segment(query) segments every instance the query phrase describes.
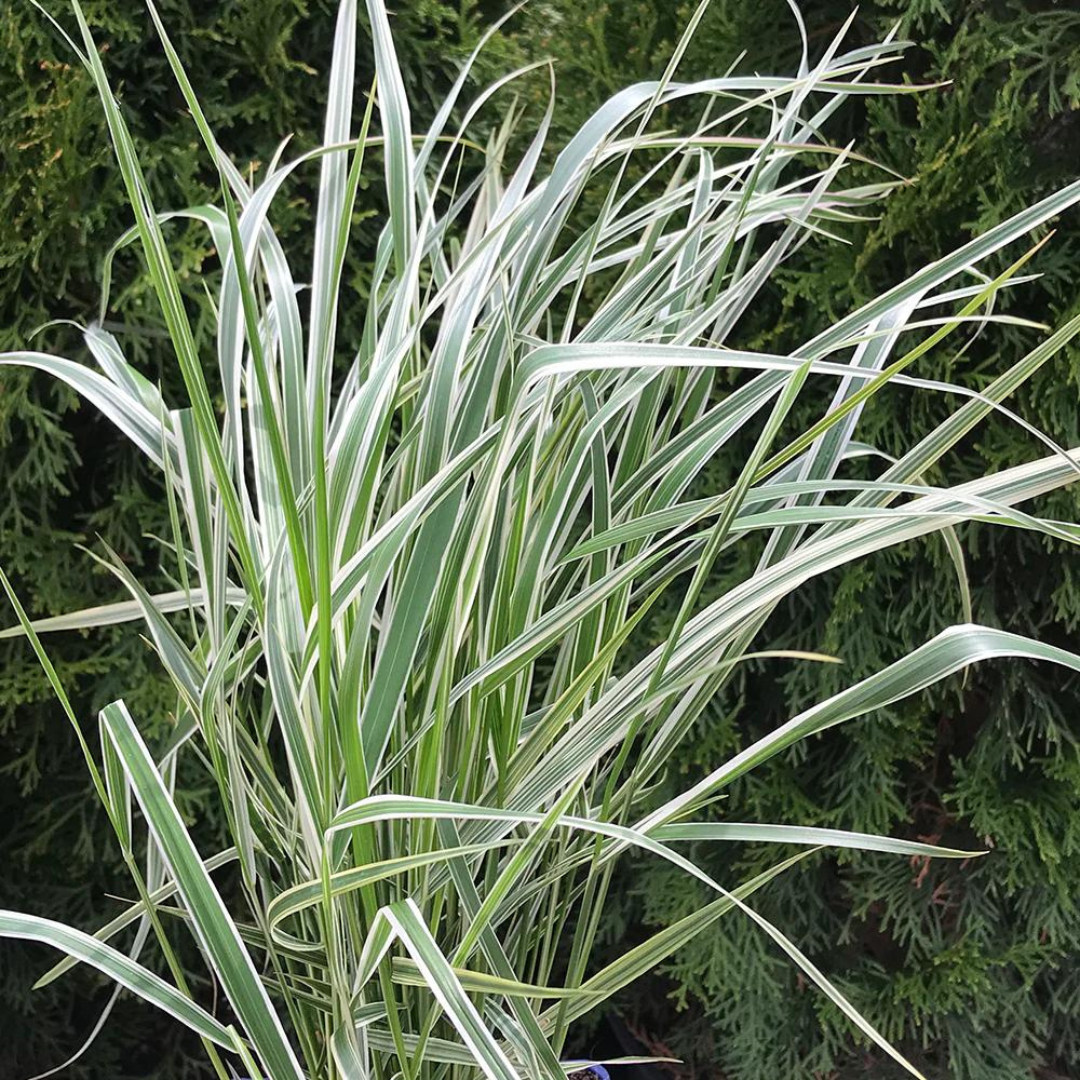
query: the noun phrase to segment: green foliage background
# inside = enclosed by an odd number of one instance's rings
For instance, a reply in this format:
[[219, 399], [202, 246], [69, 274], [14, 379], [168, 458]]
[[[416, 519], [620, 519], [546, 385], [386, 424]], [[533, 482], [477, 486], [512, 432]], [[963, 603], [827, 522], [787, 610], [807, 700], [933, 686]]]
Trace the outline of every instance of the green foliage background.
[[[816, 860], [769, 891], [763, 906], [864, 1010], [937, 1076], [973, 1080], [1068, 1076], [1080, 1056], [1080, 722], [1080, 683], [1028, 665], [996, 664], [782, 759], [733, 790], [724, 816], [839, 826], [993, 847], [977, 865], [912, 866], [884, 855]], [[1070, 0], [873, 0], [860, 6], [850, 36], [875, 40], [897, 21], [918, 42], [893, 77], [951, 83], [914, 99], [886, 99], [849, 110], [830, 138], [846, 141], [916, 181], [890, 197], [881, 217], [838, 243], [810, 244], [743, 328], [745, 343], [775, 349], [806, 337], [822, 322], [1072, 177], [1080, 166], [1080, 12]], [[130, 221], [89, 81], [30, 3], [0, 0], [0, 350], [21, 346], [47, 319], [95, 317], [103, 254]], [[143, 574], [153, 576], [161, 511], [158, 482], [104, 423], [53, 382], [6, 372], [0, 392], [0, 557], [35, 613], [56, 613], [116, 597], [76, 544], [106, 540]], [[729, 920], [717, 934], [695, 943], [624, 1004], [633, 1026], [687, 1058], [699, 1076], [738, 1079], [889, 1075], [756, 931]], [[823, 579], [772, 620], [768, 645], [838, 652], [843, 668], [747, 667], [733, 693], [717, 701], [692, 754], [671, 762], [671, 784], [682, 783], [734, 748], [961, 618], [955, 578], [941, 548], [920, 544]], [[2, 642], [0, 665], [0, 904], [92, 925], [122, 885], [78, 753], [27, 648]], [[299, 149], [317, 142], [333, 13], [331, 0], [171, 0], [160, 5], [218, 135], [243, 165], [258, 169], [285, 133]], [[534, 0], [492, 43], [480, 79], [531, 58], [554, 56], [559, 93], [554, 145], [601, 100], [629, 81], [658, 74], [691, 7], [666, 0]], [[134, 130], [159, 207], [209, 200], [214, 191], [140, 3], [86, 3]], [[1039, 537], [977, 528], [965, 535], [978, 620], [1078, 646], [1080, 587], [1075, 560]], [[106, 993], [88, 976], [28, 994], [43, 954], [6, 947], [0, 960], [0, 1078], [26, 1076], [62, 1061], [89, 1029]], [[139, 714], [164, 725], [166, 703], [151, 655], [133, 630], [51, 639], [56, 666], [87, 714], [122, 693]], [[466, 0], [400, 0], [395, 31], [420, 122], [480, 32], [507, 5]], [[785, 0], [715, 0], [686, 58], [685, 74], [714, 74], [729, 67], [794, 69], [799, 39]], [[196, 1049], [146, 1010], [121, 1000], [114, 1022], [68, 1076], [94, 1079], [200, 1076]], [[1056, 324], [1077, 310], [1080, 221], [1072, 214], [1035, 262], [1042, 279], [1016, 292], [1015, 312]], [[651, 864], [627, 873], [620, 916], [605, 931], [612, 949], [704, 900]], [[110, 315], [142, 370], [168, 381], [172, 360], [154, 335], [156, 316], [133, 257], [121, 257]], [[1080, 352], [1074, 350], [1040, 372], [1015, 406], [1070, 446], [1079, 442]], [[997, 327], [959, 357], [933, 354], [939, 376], [980, 386], [1033, 342], [1029, 332]], [[889, 452], [932, 423], [927, 400], [895, 394], [866, 417], [862, 436]], [[963, 448], [973, 473], [1031, 456], [1031, 441], [1018, 428], [995, 422]], [[195, 229], [173, 233], [193, 309], [216, 259]], [[845, 0], [804, 4], [811, 49], [821, 50], [852, 10]], [[371, 190], [361, 200], [361, 241], [350, 269], [359, 296], [380, 208]], [[745, 875], [757, 851], [698, 852], [721, 878]], [[185, 810], [212, 831], [210, 795], [193, 775], [185, 785]], [[301, 245], [309, 191], [300, 182], [281, 222]], [[78, 357], [75, 333], [59, 324], [34, 340]], [[1056, 512], [1075, 521], [1075, 496], [1064, 494]], [[547, 77], [536, 77], [523, 90], [541, 101]], [[669, 612], [659, 612], [647, 632], [658, 640]], [[724, 483], [725, 462], [718, 461], [710, 485]]]

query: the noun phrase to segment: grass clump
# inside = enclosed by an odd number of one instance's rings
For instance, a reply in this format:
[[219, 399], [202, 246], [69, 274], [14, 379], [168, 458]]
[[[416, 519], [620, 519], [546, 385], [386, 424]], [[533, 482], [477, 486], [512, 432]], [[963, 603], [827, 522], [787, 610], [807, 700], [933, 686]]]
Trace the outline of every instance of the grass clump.
[[[571, 1026], [727, 914], [753, 921], [859, 1030], [917, 1076], [918, 1071], [751, 900], [760, 887], [821, 845], [960, 859], [973, 853], [837, 830], [698, 818], [737, 779], [805, 738], [911, 695], [978, 660], [1013, 655], [1080, 669], [1072, 653], [994, 628], [960, 624], [755, 741], [664, 801], [654, 795], [668, 758], [745, 659], [824, 663], [834, 657], [754, 649], [774, 608], [808, 580], [885, 548], [934, 535], [946, 544], [966, 590], [957, 526], [973, 520], [1076, 541], [1076, 528], [1018, 507], [1077, 479], [1079, 460], [1002, 403], [1080, 330], [1078, 318], [1047, 337], [979, 392], [933, 378], [933, 361], [997, 321], [995, 296], [1022, 283], [1031, 246], [994, 277], [977, 267], [1080, 200], [1080, 183], [1063, 189], [919, 271], [782, 356], [740, 345], [740, 322], [792, 254], [871, 212], [898, 182], [846, 183], [853, 151], [823, 141], [831, 116], [853, 95], [915, 92], [886, 75], [899, 41], [845, 50], [843, 33], [792, 78], [727, 75], [684, 85], [677, 70], [703, 5], [659, 80], [626, 88], [604, 104], [554, 156], [545, 152], [550, 110], [527, 132], [508, 77], [464, 104], [468, 64], [427, 132], [416, 134], [383, 0], [367, 0], [377, 85], [357, 101], [354, 75], [360, 12], [346, 0], [339, 7], [323, 147], [286, 163], [284, 149], [255, 185], [221, 149], [154, 7], [149, 11], [221, 188], [218, 203], [178, 212], [207, 228], [222, 261], [214, 370], [197, 348], [163, 225], [89, 27], [76, 4], [74, 48], [95, 79], [136, 222], [118, 245], [140, 244], [188, 399], [177, 409], [124, 356], [123, 341], [94, 323], [84, 333], [99, 370], [37, 352], [6, 353], [0, 363], [47, 371], [94, 403], [161, 470], [172, 529], [163, 546], [175, 589], [151, 595], [118, 558], [98, 554], [131, 594], [123, 603], [31, 623], [4, 578], [20, 621], [68, 712], [140, 898], [94, 936], [30, 915], [0, 912], [0, 934], [48, 942], [68, 955], [42, 981], [87, 962], [198, 1032], [222, 1080], [232, 1067], [251, 1077], [561, 1077]], [[153, 755], [122, 701], [102, 710], [95, 753], [50, 666], [41, 633], [141, 619], [177, 693], [172, 737]], [[662, 861], [710, 890], [710, 903], [600, 966], [595, 949], [616, 861], [631, 850]], [[939, 394], [956, 406], [944, 422], [868, 475], [851, 464], [877, 452], [856, 437], [861, 410], [873, 396]], [[341, 340], [338, 313], [357, 299], [342, 279], [362, 179], [381, 164], [389, 215], [381, 235], [360, 340]], [[949, 485], [948, 453], [995, 410], [1022, 426], [1041, 455], [1002, 472]], [[197, 850], [173, 800], [178, 758], [201, 761], [217, 789], [231, 843], [211, 856]], [[292, 265], [272, 223], [296, 169], [319, 170], [312, 265]], [[684, 853], [687, 845], [751, 841], [802, 848], [746, 882], [717, 882]], [[173, 942], [190, 931], [228, 1008], [211, 1011], [191, 991]], [[680, 597], [663, 642], [635, 656], [635, 630], [663, 594]], [[716, 566], [749, 545], [748, 571], [718, 596], [710, 590]], [[703, 470], [723, 454], [740, 456], [727, 490], [702, 490]], [[168, 982], [138, 962], [152, 938], [172, 976]], [[227, 907], [214, 874], [225, 865], [237, 872], [237, 901]], [[821, 399], [816, 423], [796, 429], [792, 406]], [[135, 806], [150, 838], [141, 859]], [[477, 119], [501, 109], [493, 130]]]

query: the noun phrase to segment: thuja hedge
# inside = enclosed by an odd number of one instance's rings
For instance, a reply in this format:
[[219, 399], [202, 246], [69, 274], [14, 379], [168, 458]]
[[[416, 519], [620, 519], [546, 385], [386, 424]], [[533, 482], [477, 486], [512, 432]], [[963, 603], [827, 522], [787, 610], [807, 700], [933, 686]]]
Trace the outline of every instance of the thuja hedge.
[[[793, 820], [993, 846], [978, 866], [909, 866], [880, 858], [823, 859], [774, 887], [762, 903], [888, 1033], [922, 1056], [931, 1075], [1015, 1080], [1080, 1059], [1080, 917], [1070, 899], [1080, 885], [1078, 685], [1018, 663], [977, 670], [945, 692], [863, 722], [853, 738], [819, 741], [800, 762], [783, 761], [734, 792], [722, 812], [738, 819]], [[849, 33], [871, 41], [896, 20], [921, 44], [903, 62], [904, 78], [952, 83], [904, 104], [884, 100], [847, 116], [860, 148], [916, 181], [891, 197], [880, 219], [845, 235], [850, 244], [815, 244], [743, 330], [748, 343], [772, 350], [976, 232], [1062, 181], [1080, 158], [1080, 17], [1063, 2], [901, 0], [863, 4]], [[19, 346], [48, 319], [94, 317], [103, 255], [128, 220], [89, 81], [31, 5], [6, 4], [0, 20], [0, 348]], [[6, 374], [0, 401], [0, 464], [9, 496], [0, 506], [0, 556], [37, 613], [65, 611], [116, 595], [75, 544], [104, 540], [132, 562], [154, 565], [151, 535], [162, 529], [155, 480], [102, 422], [51, 383]], [[660, 980], [625, 1001], [627, 1018], [650, 1042], [667, 1044], [713, 1074], [748, 1079], [840, 1074], [886, 1076], [752, 929], [732, 923], [683, 952]], [[0, 793], [4, 814], [0, 903], [93, 924], [115, 882], [106, 835], [73, 746], [27, 649], [5, 642], [0, 653]], [[826, 579], [773, 621], [773, 646], [845, 650], [843, 673], [749, 668], [702, 728], [694, 756], [671, 765], [690, 774], [801, 706], [870, 671], [958, 617], [956, 577], [942, 550], [925, 544]], [[304, 146], [316, 142], [334, 6], [327, 0], [160, 4], [205, 101], [210, 120], [245, 167], [260, 168], [286, 131]], [[690, 8], [658, 0], [535, 0], [496, 40], [483, 69], [488, 75], [525, 59], [554, 55], [565, 129], [622, 84], [658, 73]], [[214, 196], [165, 64], [137, 3], [86, 5], [135, 129], [159, 206], [189, 205]], [[1030, 536], [975, 530], [964, 536], [977, 618], [1075, 647], [1080, 590], [1067, 557]], [[22, 1076], [60, 1062], [89, 1030], [107, 994], [88, 977], [25, 994], [41, 957], [29, 950], [0, 972], [0, 1022], [9, 1041], [3, 1066]], [[86, 713], [123, 691], [139, 714], [165, 721], [167, 704], [151, 656], [135, 634], [119, 631], [52, 638], [52, 657]], [[687, 75], [729, 67], [794, 69], [799, 35], [784, 0], [715, 0], [685, 62]], [[402, 0], [397, 37], [421, 118], [483, 26], [507, 6], [443, 0]], [[118, 1019], [68, 1075], [75, 1077], [194, 1076], [173, 1030], [121, 1000]], [[1073, 216], [1036, 260], [1043, 277], [1016, 292], [1017, 311], [1055, 323], [1074, 310], [1080, 225]], [[623, 921], [605, 929], [613, 949], [702, 899], [645, 864], [624, 886]], [[130, 352], [154, 378], [169, 368], [155, 349], [155, 316], [137, 265], [121, 257], [111, 313]], [[1064, 442], [1077, 443], [1077, 353], [1033, 380], [1017, 407]], [[950, 361], [942, 376], [974, 386], [1031, 340], [1003, 327]], [[1030, 444], [1019, 429], [995, 422], [967, 447], [974, 472], [1023, 456]], [[200, 280], [216, 263], [200, 234], [172, 234], [194, 311], [203, 301]], [[817, 0], [805, 9], [811, 51], [822, 49], [850, 12], [847, 2]], [[911, 431], [930, 426], [923, 402], [891, 396]], [[77, 355], [74, 334], [57, 324], [35, 339]], [[204, 817], [198, 776], [183, 785], [190, 815]], [[868, 413], [863, 436], [870, 442], [892, 427]], [[547, 76], [525, 83], [525, 102], [541, 100]], [[361, 256], [349, 271], [361, 299], [366, 270]], [[700, 853], [720, 876], [734, 864], [718, 854]], [[659, 612], [645, 635], [655, 641], [671, 613]], [[298, 219], [307, 211], [302, 179], [292, 207]], [[381, 208], [366, 198], [360, 212], [376, 219]], [[709, 481], [724, 483], [724, 461]]]

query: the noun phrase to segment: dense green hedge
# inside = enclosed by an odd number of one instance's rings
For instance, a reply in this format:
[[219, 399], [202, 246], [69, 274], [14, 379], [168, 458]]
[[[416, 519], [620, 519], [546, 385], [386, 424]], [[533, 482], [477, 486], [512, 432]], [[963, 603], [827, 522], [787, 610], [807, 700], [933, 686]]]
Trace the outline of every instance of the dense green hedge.
[[[1070, 897], [1080, 889], [1079, 684], [1028, 665], [985, 666], [938, 694], [877, 716], [736, 788], [724, 812], [736, 818], [812, 822], [993, 845], [993, 855], [972, 866], [913, 867], [885, 856], [817, 861], [772, 890], [762, 903], [884, 1028], [924, 1054], [928, 1071], [962, 1080], [1018, 1080], [1080, 1060], [1080, 917]], [[916, 101], [883, 101], [850, 111], [834, 132], [917, 181], [890, 198], [881, 219], [849, 235], [850, 245], [814, 244], [743, 330], [748, 343], [775, 348], [809, 335], [817, 323], [1074, 175], [1080, 158], [1080, 17], [1065, 0], [879, 0], [862, 6], [850, 34], [875, 39], [898, 17], [919, 42], [902, 65], [909, 79], [953, 81]], [[46, 319], [94, 317], [102, 255], [129, 220], [89, 82], [31, 5], [4, 4], [0, 18], [0, 349], [21, 346]], [[36, 612], [56, 612], [114, 597], [114, 588], [74, 545], [101, 537], [150, 574], [160, 515], [157, 482], [102, 422], [52, 383], [5, 372], [0, 397], [0, 463], [9, 496], [0, 506], [0, 558]], [[759, 935], [733, 921], [687, 950], [625, 1007], [637, 1027], [714, 1071], [741, 1080], [869, 1072], [847, 1029]], [[0, 904], [92, 923], [120, 882], [71, 737], [24, 645], [0, 648], [0, 803], [9, 826], [0, 840]], [[774, 618], [770, 644], [834, 650], [846, 659], [842, 670], [750, 668], [703, 726], [695, 754], [671, 767], [692, 774], [800, 706], [871, 670], [960, 616], [949, 564], [939, 549], [923, 544], [828, 578]], [[333, 6], [330, 0], [177, 1], [161, 5], [216, 129], [241, 164], [264, 162], [286, 132], [303, 148], [317, 139]], [[663, 0], [536, 0], [495, 42], [480, 77], [525, 58], [554, 54], [561, 97], [555, 128], [564, 133], [608, 92], [659, 70], [689, 9]], [[190, 205], [213, 195], [160, 52], [152, 46], [140, 4], [87, 4], [138, 139], [159, 206]], [[978, 618], [1058, 642], [1076, 638], [1080, 600], [1071, 557], [1033, 538], [982, 528], [966, 535]], [[10, 1036], [3, 1075], [25, 1075], [61, 1061], [88, 1029], [105, 994], [88, 978], [26, 995], [42, 954], [5, 947], [0, 968], [0, 1029]], [[420, 120], [483, 25], [506, 5], [453, 0], [405, 0], [397, 5], [397, 38]], [[52, 638], [53, 657], [85, 713], [122, 692], [145, 718], [165, 720], [152, 659], [134, 632]], [[739, 57], [747, 68], [794, 67], [798, 39], [785, 0], [715, 0], [685, 62], [687, 73], [717, 73]], [[122, 1004], [120, 1016], [71, 1077], [191, 1076], [186, 1044], [145, 1010]], [[1075, 309], [1080, 222], [1072, 214], [1036, 263], [1044, 278], [1016, 293], [1016, 311], [1054, 323]], [[626, 882], [623, 921], [607, 929], [612, 946], [702, 899], [645, 864]], [[1043, 370], [1018, 403], [1024, 414], [1072, 445], [1078, 440], [1076, 351]], [[127, 349], [157, 378], [170, 371], [134, 260], [123, 257], [111, 319], [126, 327]], [[978, 386], [1031, 343], [1032, 333], [995, 328], [961, 357], [934, 354], [935, 373]], [[974, 471], [1032, 455], [1030, 438], [997, 422], [964, 447]], [[863, 436], [881, 443], [930, 424], [924, 401], [892, 395], [888, 414], [869, 412]], [[194, 306], [214, 262], [204, 238], [194, 229], [173, 234]], [[842, 0], [805, 4], [811, 47], [820, 50], [851, 10]], [[38, 339], [78, 356], [75, 334], [60, 325]], [[361, 237], [372, 238], [380, 208], [365, 191]], [[308, 196], [301, 180], [288, 213], [302, 222]], [[204, 818], [203, 793], [193, 777], [187, 809]], [[720, 876], [734, 869], [730, 852], [709, 854]], [[363, 289], [363, 243], [351, 270]], [[1056, 507], [1064, 518], [1078, 512], [1065, 495]], [[524, 93], [542, 95], [545, 80], [533, 80]]]

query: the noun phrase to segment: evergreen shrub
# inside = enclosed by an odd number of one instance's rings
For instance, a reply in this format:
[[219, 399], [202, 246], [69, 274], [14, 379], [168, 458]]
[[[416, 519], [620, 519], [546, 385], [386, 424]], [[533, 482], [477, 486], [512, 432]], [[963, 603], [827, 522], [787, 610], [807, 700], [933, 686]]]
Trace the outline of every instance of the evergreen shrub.
[[[882, 1025], [946, 1076], [1019, 1080], [1044, 1067], [1066, 1076], [1080, 1056], [1079, 921], [1072, 898], [1080, 887], [1080, 840], [1071, 817], [1080, 794], [1076, 684], [1022, 664], [979, 667], [947, 691], [885, 713], [847, 740], [822, 739], [795, 768], [780, 762], [736, 794], [746, 814], [995, 844], [978, 868], [906, 867], [875, 858], [823, 860], [773, 889], [770, 910]], [[897, 19], [921, 44], [902, 60], [910, 78], [952, 80], [948, 87], [910, 99], [877, 102], [848, 120], [864, 151], [917, 181], [891, 195], [879, 220], [848, 232], [851, 246], [815, 245], [777, 279], [778, 287], [756, 315], [758, 347], [777, 348], [1075, 175], [1079, 137], [1080, 18], [1070, 4], [1039, 0], [898, 0], [861, 5], [851, 33], [870, 42]], [[85, 320], [96, 308], [102, 258], [124, 224], [122, 184], [112, 168], [91, 84], [32, 7], [10, 4], [0, 9], [0, 189], [0, 350], [21, 347], [35, 328], [60, 314]], [[6, 373], [0, 408], [0, 458], [9, 496], [0, 509], [3, 560], [36, 613], [70, 610], [117, 595], [73, 545], [100, 535], [145, 572], [144, 533], [165, 530], [152, 477], [106, 424], [49, 380]], [[21, 869], [0, 884], [0, 903], [91, 923], [116, 880], [101, 820], [87, 815], [89, 784], [34, 661], [20, 643], [0, 642], [0, 704], [4, 863]], [[725, 933], [689, 946], [666, 970], [666, 980], [626, 1004], [634, 1023], [705, 1066], [746, 1078], [863, 1068], [847, 1029], [825, 1027], [814, 1008], [791, 1009], [790, 970], [727, 925]], [[240, 2], [231, 5], [170, 3], [162, 6], [197, 85], [223, 88], [205, 99], [213, 124], [254, 162], [266, 162], [281, 130], [310, 146], [318, 130], [332, 5]], [[841, 680], [873, 670], [955, 617], [957, 597], [943, 553], [928, 546], [890, 553], [822, 582], [769, 627], [777, 646], [847, 647]], [[655, 71], [690, 8], [658, 1], [549, 0], [526, 9], [506, 34], [491, 71], [515, 56], [554, 54], [561, 101], [553, 127], [566, 132], [610, 89]], [[160, 205], [188, 205], [212, 194], [212, 178], [197, 165], [165, 64], [136, 5], [88, 5], [150, 165], [149, 181]], [[982, 527], [965, 536], [978, 618], [1074, 647], [1080, 596], [1070, 560], [1049, 540]], [[0, 1016], [16, 1076], [59, 1062], [94, 1019], [84, 991], [62, 981], [28, 996], [30, 957], [7, 950], [0, 980]], [[135, 633], [120, 629], [52, 639], [51, 654], [85, 714], [122, 692], [142, 718], [163, 718], [166, 706], [156, 665]], [[687, 71], [712, 71], [746, 53], [739, 70], [792, 69], [787, 4], [716, 0], [687, 59]], [[675, 774], [695, 775], [730, 748], [819, 696], [824, 685], [761, 668], [717, 706], [693, 753], [672, 763]], [[413, 1], [397, 5], [398, 42], [412, 91], [436, 93], [494, 9]], [[170, 1076], [184, 1075], [184, 1050], [171, 1047], [174, 1029], [134, 1006], [70, 1075], [145, 1076], [161, 1058]], [[1056, 324], [1076, 311], [1072, 279], [1080, 237], [1075, 213], [1065, 217], [1035, 266], [1044, 276], [1016, 292], [1017, 313]], [[1021, 393], [1015, 407], [1068, 444], [1077, 442], [1077, 350], [1071, 346]], [[607, 931], [613, 944], [634, 925], [659, 925], [692, 899], [643, 865], [624, 890], [625, 908]], [[1001, 326], [949, 362], [948, 378], [978, 386], [1028, 339]], [[1027, 443], [1009, 424], [992, 422], [964, 450], [972, 476], [1013, 460]], [[113, 319], [147, 327], [147, 284], [132, 257], [120, 257]], [[199, 231], [171, 233], [192, 307], [201, 303], [200, 272], [214, 261]], [[851, 8], [823, 0], [804, 11], [812, 45], [820, 46]], [[127, 337], [135, 363], [168, 378], [150, 336]], [[61, 325], [42, 332], [35, 345], [75, 355], [77, 337]], [[903, 423], [918, 432], [936, 419], [914, 398]], [[869, 409], [863, 423], [888, 448], [890, 420]], [[43, 775], [56, 780], [56, 799], [36, 798]], [[652, 641], [672, 613], [657, 610]], [[840, 954], [829, 948], [839, 933], [850, 941]], [[1057, 516], [1076, 514], [1066, 495]], [[135, 1052], [152, 1042], [153, 1061]], [[363, 281], [362, 255], [350, 268]]]

